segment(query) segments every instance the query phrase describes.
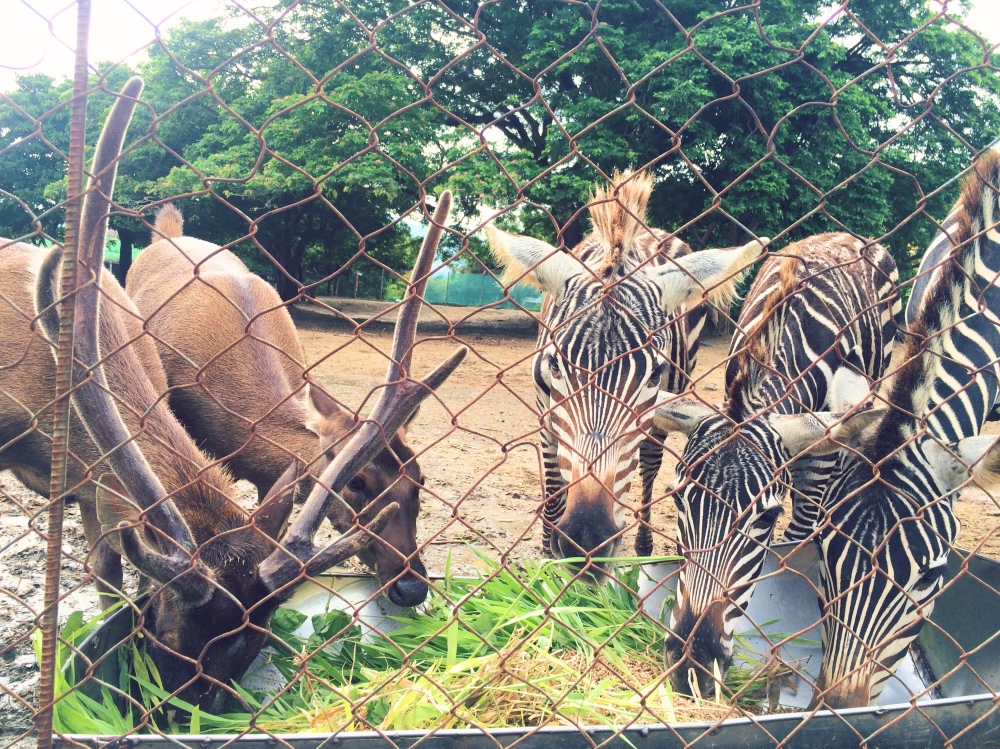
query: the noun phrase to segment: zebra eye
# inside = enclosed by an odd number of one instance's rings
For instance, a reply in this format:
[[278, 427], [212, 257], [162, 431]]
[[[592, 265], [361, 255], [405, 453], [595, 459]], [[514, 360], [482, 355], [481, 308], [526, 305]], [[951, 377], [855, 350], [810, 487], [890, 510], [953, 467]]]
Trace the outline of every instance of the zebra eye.
[[558, 361], [555, 355], [550, 355], [548, 358], [548, 364], [552, 378], [555, 379], [561, 379], [561, 372], [559, 368]]
[[942, 578], [946, 568], [945, 564], [939, 566], [922, 570], [921, 575], [913, 587], [913, 592], [921, 593], [929, 590], [934, 587], [937, 582]]
[[775, 506], [766, 510], [757, 517], [752, 527], [756, 530], [767, 530], [772, 528], [783, 509], [779, 506]]
[[650, 375], [647, 386], [654, 387], [658, 386], [667, 364], [663, 362], [654, 367]]

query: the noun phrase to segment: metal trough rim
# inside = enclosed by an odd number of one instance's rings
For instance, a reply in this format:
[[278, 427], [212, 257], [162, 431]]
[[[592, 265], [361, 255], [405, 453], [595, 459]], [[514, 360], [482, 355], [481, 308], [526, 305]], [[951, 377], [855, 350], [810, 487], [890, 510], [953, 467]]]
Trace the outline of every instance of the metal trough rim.
[[[875, 737], [879, 749], [926, 747], [1000, 747], [1000, 735], [989, 739], [979, 734], [947, 742], [984, 717], [981, 728], [1000, 734], [1000, 713], [994, 706], [992, 694], [943, 699], [921, 706], [919, 711], [909, 704], [828, 711], [785, 713], [750, 718], [742, 717], [722, 721], [634, 726], [627, 728], [555, 726], [532, 728], [413, 730], [380, 732], [268, 734], [260, 733], [236, 734], [170, 735], [134, 734], [122, 740], [123, 745], [156, 749], [172, 746], [219, 747], [233, 743], [243, 749], [270, 748], [282, 743], [300, 749], [333, 746], [357, 749], [391, 746], [409, 747], [418, 743], [426, 748], [453, 747], [467, 749], [516, 745], [528, 749], [565, 749], [598, 745], [648, 747], [667, 749], [704, 746], [714, 749], [744, 749], [779, 745], [790, 747], [833, 747], [858, 746]], [[89, 735], [65, 735], [63, 742], [101, 744], [119, 737], [100, 737]]]

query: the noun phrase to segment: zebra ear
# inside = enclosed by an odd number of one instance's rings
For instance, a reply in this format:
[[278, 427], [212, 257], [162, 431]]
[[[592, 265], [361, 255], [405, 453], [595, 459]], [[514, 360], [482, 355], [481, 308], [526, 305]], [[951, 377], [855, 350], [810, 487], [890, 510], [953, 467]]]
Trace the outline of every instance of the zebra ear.
[[688, 437], [702, 420], [717, 412], [712, 407], [694, 398], [681, 398], [669, 392], [660, 394], [660, 399], [654, 412], [652, 420], [655, 428], [664, 433], [680, 432]]
[[504, 268], [503, 284], [509, 285], [522, 280], [541, 289], [557, 300], [561, 297], [567, 280], [586, 271], [585, 266], [573, 255], [560, 251], [548, 243], [531, 237], [505, 232], [489, 224], [486, 229], [492, 255]]
[[872, 394], [871, 382], [866, 376], [848, 366], [841, 366], [834, 373], [827, 398], [827, 402], [831, 412], [846, 413], [867, 402]]
[[976, 483], [986, 489], [995, 489], [1000, 483], [1000, 442], [996, 436], [983, 435], [963, 439], [954, 444], [945, 447], [934, 441], [928, 441], [924, 450], [938, 478], [950, 489], [954, 489], [966, 482], [971, 474]]
[[844, 413], [824, 412], [797, 414], [773, 414], [767, 418], [770, 426], [777, 432], [789, 454], [794, 457], [802, 452], [813, 455], [828, 454], [844, 448], [855, 446], [861, 434], [866, 428], [884, 415], [885, 409], [868, 409], [845, 417]]
[[665, 265], [656, 267], [652, 272], [660, 287], [663, 307], [668, 314], [681, 307], [689, 306], [704, 294], [712, 304], [727, 311], [736, 297], [736, 287], [746, 267], [759, 256], [769, 239], [763, 237], [738, 248], [705, 250], [669, 260]]

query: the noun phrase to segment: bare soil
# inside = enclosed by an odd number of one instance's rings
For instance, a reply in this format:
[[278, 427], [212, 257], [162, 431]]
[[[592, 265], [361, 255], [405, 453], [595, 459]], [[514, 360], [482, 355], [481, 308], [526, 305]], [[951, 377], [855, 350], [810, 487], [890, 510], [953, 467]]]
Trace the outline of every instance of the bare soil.
[[[419, 527], [424, 559], [431, 574], [441, 574], [450, 555], [453, 572], [469, 572], [482, 565], [475, 551], [501, 562], [540, 556], [540, 455], [537, 444], [538, 421], [529, 367], [535, 340], [523, 334], [525, 312], [497, 309], [484, 318], [481, 332], [450, 338], [431, 338], [415, 347], [414, 374], [426, 373], [461, 343], [471, 350], [459, 370], [422, 409], [409, 434], [427, 479]], [[36, 700], [38, 673], [30, 643], [36, 612], [41, 611], [45, 554], [45, 500], [23, 488], [9, 473], [0, 473], [0, 747], [6, 747], [31, 726], [26, 704]], [[350, 407], [369, 410], [374, 400], [371, 391], [383, 381], [391, 338], [388, 330], [366, 327], [363, 336], [353, 335], [350, 324], [333, 329], [321, 319], [300, 320], [302, 340], [320, 382]], [[96, 614], [97, 602], [93, 587], [85, 578], [86, 547], [76, 507], [67, 508], [62, 575], [65, 597], [60, 605], [63, 616], [74, 609]], [[956, 507], [963, 526], [959, 545], [994, 557], [1000, 556], [1000, 504], [977, 488], [966, 492]], [[683, 445], [681, 436], [668, 438], [668, 454], [655, 487], [653, 519], [656, 554], [673, 553], [676, 512], [667, 490]], [[727, 338], [707, 339], [700, 354], [696, 386], [708, 402], [722, 404]], [[444, 318], [453, 321], [469, 314], [468, 308], [441, 308]], [[632, 534], [625, 538], [623, 553], [632, 550]], [[637, 504], [639, 489], [636, 481], [631, 499]], [[358, 317], [370, 317], [372, 310], [358, 310]], [[512, 337], [505, 332], [511, 326], [518, 330]]]

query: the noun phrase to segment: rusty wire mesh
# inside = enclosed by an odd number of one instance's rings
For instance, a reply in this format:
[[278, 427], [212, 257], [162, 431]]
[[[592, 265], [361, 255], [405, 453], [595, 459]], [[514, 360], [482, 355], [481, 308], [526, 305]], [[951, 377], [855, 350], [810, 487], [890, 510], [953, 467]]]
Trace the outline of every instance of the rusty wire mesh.
[[[183, 744], [194, 733], [288, 735], [361, 733], [391, 747], [444, 736], [454, 728], [483, 745], [984, 745], [996, 725], [997, 503], [988, 490], [996, 472], [984, 440], [959, 450], [958, 439], [997, 432], [990, 422], [970, 429], [933, 414], [996, 393], [996, 344], [966, 326], [996, 319], [994, 217], [948, 213], [1000, 135], [1000, 79], [993, 44], [963, 24], [958, 8], [901, 5], [282, 2], [220, 9], [219, 18], [159, 27], [142, 60], [80, 68], [73, 81], [25, 76], [0, 97], [0, 743], [167, 735]], [[106, 214], [116, 235], [102, 247], [100, 362], [85, 362], [87, 374], [69, 387], [68, 340], [75, 300], [85, 297], [86, 276], [49, 291], [42, 259], [64, 242], [67, 273], [93, 236], [80, 226], [78, 178], [111, 106], [133, 72], [145, 79]], [[840, 448], [832, 471], [818, 479], [818, 526], [790, 545], [776, 546], [793, 513], [790, 469], [796, 449], [774, 462], [760, 415], [816, 412], [801, 448], [830, 443]], [[867, 706], [872, 666], [903, 640], [897, 628], [866, 636], [849, 609], [877, 609], [881, 598], [914, 610], [909, 632], [918, 636], [872, 710], [821, 712]], [[424, 303], [413, 350], [392, 343], [428, 278], [478, 276], [482, 300], [488, 283], [503, 291], [473, 308]], [[148, 494], [96, 442], [92, 400], [107, 392], [147, 462]], [[820, 620], [865, 644], [837, 676], [820, 676]], [[857, 306], [810, 308], [810, 319], [781, 316], [840, 271]], [[847, 383], [855, 398], [807, 402], [832, 353], [857, 377]], [[788, 391], [738, 413], [739, 386], [775, 373]], [[884, 428], [877, 451], [849, 426], [886, 407], [904, 427]], [[952, 454], [948, 478], [963, 494], [921, 500], [918, 484]], [[780, 371], [781, 336], [804, 326], [802, 371]], [[444, 384], [413, 385], [461, 344], [469, 352]], [[350, 551], [367, 544], [360, 561], [344, 554], [306, 569], [310, 557], [347, 531]], [[914, 467], [904, 491], [887, 476], [896, 457], [916, 454], [939, 461]], [[829, 561], [836, 547], [867, 548], [868, 570], [845, 571]], [[939, 279], [909, 327], [894, 300]], [[918, 363], [940, 360], [953, 391], [930, 393]], [[824, 320], [846, 315], [827, 350], [810, 349]], [[682, 423], [722, 417], [725, 433], [714, 442]], [[844, 578], [832, 602], [820, 580], [824, 559]], [[61, 442], [58, 410], [75, 394], [68, 446]], [[78, 53], [85, 61], [89, 3], [80, 1]], [[91, 323], [76, 300], [77, 358]], [[850, 508], [878, 505], [877, 518], [855, 523]], [[872, 477], [848, 486], [840, 478], [859, 464]], [[749, 581], [756, 583], [748, 610], [731, 625]], [[746, 564], [742, 578], [723, 562], [732, 548]], [[762, 461], [770, 467], [758, 486], [746, 478]], [[965, 309], [944, 303], [964, 283]], [[510, 229], [487, 246], [487, 223]], [[682, 431], [711, 446], [697, 456]], [[425, 232], [424, 270], [411, 274]], [[58, 307], [59, 339], [44, 331]], [[543, 440], [561, 445], [546, 467]], [[886, 537], [907, 538], [906, 560]], [[358, 525], [382, 521], [381, 540]], [[536, 379], [556, 395], [536, 401]], [[531, 282], [549, 295], [539, 312]], [[752, 243], [770, 236], [762, 263]]]

